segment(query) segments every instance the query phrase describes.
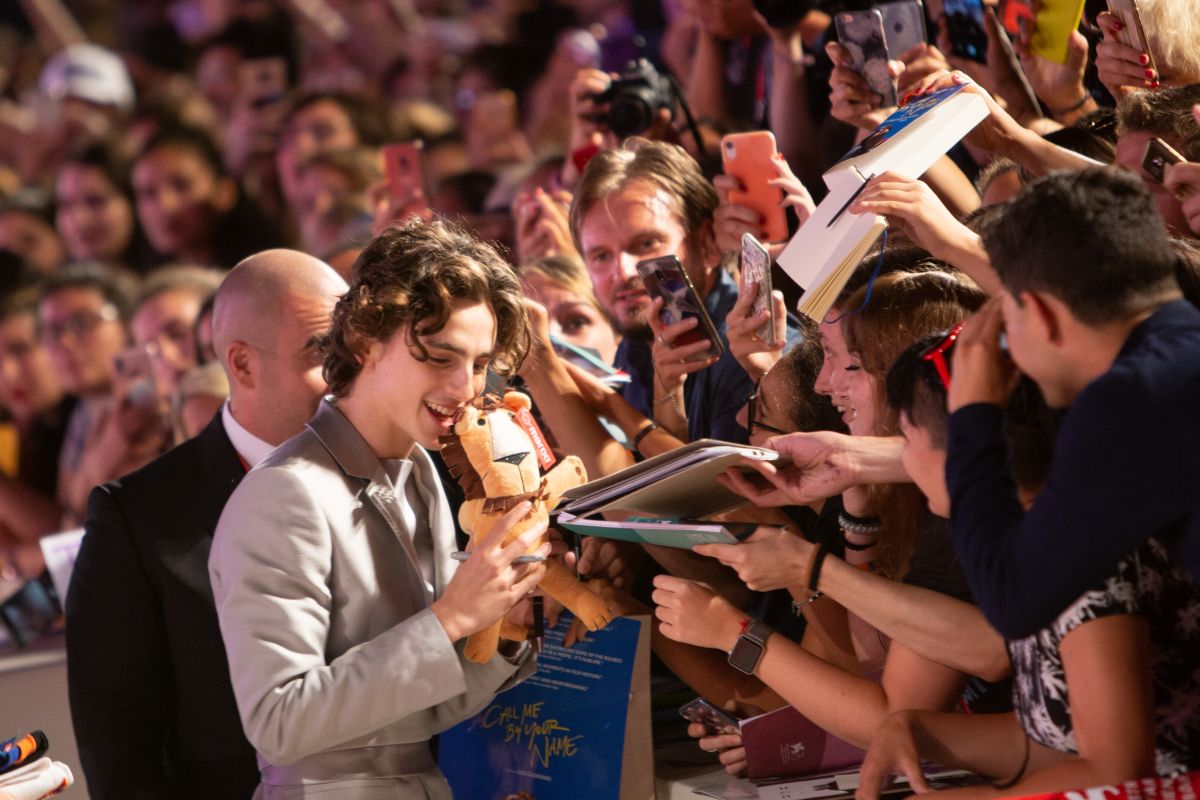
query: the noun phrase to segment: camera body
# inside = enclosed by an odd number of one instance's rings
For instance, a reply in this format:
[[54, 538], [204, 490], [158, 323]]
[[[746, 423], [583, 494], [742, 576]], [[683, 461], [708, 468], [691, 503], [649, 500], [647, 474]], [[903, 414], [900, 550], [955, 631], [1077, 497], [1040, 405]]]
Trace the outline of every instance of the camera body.
[[669, 79], [659, 73], [648, 60], [640, 58], [630, 62], [605, 91], [594, 95], [594, 101], [609, 104], [609, 111], [602, 121], [621, 139], [648, 130], [659, 110], [663, 108], [673, 110], [676, 98], [674, 89]]

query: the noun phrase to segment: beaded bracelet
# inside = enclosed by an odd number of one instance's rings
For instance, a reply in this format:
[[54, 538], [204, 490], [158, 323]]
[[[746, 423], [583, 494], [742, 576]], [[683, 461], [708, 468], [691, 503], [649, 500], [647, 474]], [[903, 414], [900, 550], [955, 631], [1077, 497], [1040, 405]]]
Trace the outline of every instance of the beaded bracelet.
[[845, 532], [861, 535], [869, 535], [879, 533], [882, 529], [881, 521], [877, 517], [867, 518], [862, 518], [851, 515], [842, 511], [839, 515], [839, 527]]

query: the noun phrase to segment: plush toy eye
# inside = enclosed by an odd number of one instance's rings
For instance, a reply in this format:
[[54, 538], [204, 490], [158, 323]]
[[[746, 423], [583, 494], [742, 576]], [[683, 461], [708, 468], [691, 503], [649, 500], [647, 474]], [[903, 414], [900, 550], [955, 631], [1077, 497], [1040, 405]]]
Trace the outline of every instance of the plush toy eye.
[[482, 417], [478, 419], [476, 424], [480, 426], [484, 426], [486, 424], [486, 420]]

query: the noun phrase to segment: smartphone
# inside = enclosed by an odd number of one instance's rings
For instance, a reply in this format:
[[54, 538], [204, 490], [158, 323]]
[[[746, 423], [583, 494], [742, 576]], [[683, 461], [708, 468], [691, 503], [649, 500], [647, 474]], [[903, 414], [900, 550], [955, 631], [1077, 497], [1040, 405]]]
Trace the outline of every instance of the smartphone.
[[1031, 0], [1002, 0], [1000, 7], [1000, 14], [1005, 31], [1011, 36], [1025, 38], [1031, 36], [1036, 26], [1036, 14]]
[[1157, 68], [1141, 18], [1136, 0], [1108, 0], [1108, 11], [1122, 23], [1122, 29], [1116, 34], [1119, 42], [1149, 56], [1148, 68], [1157, 70]]
[[50, 632], [63, 613], [48, 572], [44, 572], [41, 576], [27, 582], [15, 593], [0, 604], [0, 618], [15, 643], [19, 647], [25, 647]]
[[840, 42], [850, 55], [852, 68], [862, 76], [872, 91], [881, 96], [881, 107], [894, 107], [898, 105], [896, 85], [888, 70], [889, 53], [884, 30], [882, 14], [876, 8], [864, 11], [845, 12], [835, 15], [835, 24]]
[[698, 697], [679, 708], [679, 712], [682, 717], [690, 722], [703, 724], [710, 735], [715, 735], [725, 732], [727, 728], [739, 730], [739, 721], [729, 713], [715, 706], [703, 698]]
[[777, 154], [776, 142], [772, 131], [761, 130], [749, 132], [729, 134], [723, 137], [721, 148], [724, 174], [737, 178], [744, 187], [746, 191], [730, 191], [729, 198], [732, 203], [749, 207], [758, 213], [763, 222], [759, 231], [759, 237], [767, 241], [783, 241], [787, 239], [787, 227], [785, 209], [781, 206], [783, 191], [769, 185], [768, 181], [780, 176], [774, 164]]
[[424, 177], [422, 165], [423, 142], [418, 140], [411, 142], [391, 144], [383, 147], [384, 169], [389, 194], [396, 202], [410, 202], [424, 186]]
[[702, 361], [714, 356], [719, 356], [725, 351], [714, 325], [704, 306], [703, 302], [678, 258], [672, 255], [643, 260], [636, 265], [638, 273], [651, 296], [664, 298], [659, 320], [666, 326], [689, 318], [698, 318], [698, 324], [675, 339], [673, 343], [676, 347], [707, 340], [710, 348], [688, 357], [687, 361]]
[[1164, 183], [1166, 167], [1173, 165], [1186, 162], [1185, 158], [1160, 138], [1153, 138], [1147, 143], [1141, 162], [1144, 171], [1149, 178], [1160, 185]]
[[944, 0], [945, 22], [951, 42], [952, 54], [981, 63], [987, 63], [987, 39], [985, 30], [984, 9], [982, 0]]
[[158, 402], [158, 394], [151, 354], [146, 346], [134, 346], [126, 349], [116, 356], [115, 364], [118, 387], [118, 395], [133, 406], [154, 407]]
[[750, 233], [745, 233], [742, 238], [741, 249], [741, 269], [744, 286], [757, 285], [758, 289], [752, 310], [754, 314], [768, 313], [769, 317], [758, 331], [759, 338], [769, 347], [775, 346], [774, 330], [775, 326], [774, 304], [772, 299], [771, 262], [769, 254], [765, 247]]
[[874, 6], [882, 16], [885, 38], [888, 52], [898, 58], [927, 40], [924, 11], [921, 0], [896, 0]]
[[238, 86], [239, 92], [244, 101], [250, 108], [258, 109], [283, 101], [287, 93], [287, 68], [285, 59], [279, 57], [247, 59], [238, 68]]

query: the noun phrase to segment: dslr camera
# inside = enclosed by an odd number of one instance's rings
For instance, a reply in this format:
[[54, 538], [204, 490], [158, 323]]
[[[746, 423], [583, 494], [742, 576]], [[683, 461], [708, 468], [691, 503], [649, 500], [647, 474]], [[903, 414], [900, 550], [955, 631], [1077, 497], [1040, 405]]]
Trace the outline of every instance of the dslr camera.
[[676, 97], [672, 83], [666, 76], [660, 75], [653, 65], [643, 57], [630, 62], [605, 91], [592, 96], [597, 103], [609, 103], [608, 113], [599, 120], [622, 139], [647, 130], [651, 125], [659, 110], [665, 108], [673, 111]]

